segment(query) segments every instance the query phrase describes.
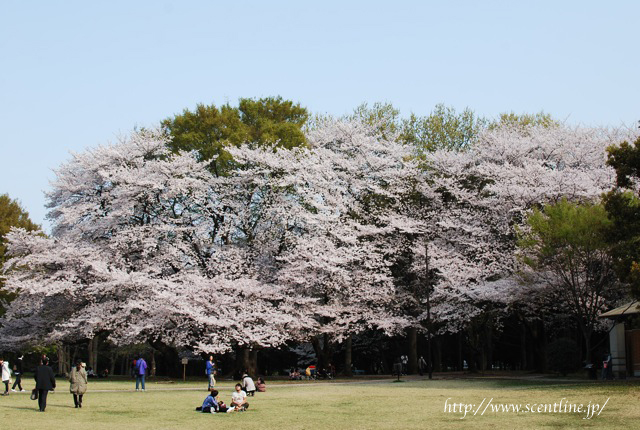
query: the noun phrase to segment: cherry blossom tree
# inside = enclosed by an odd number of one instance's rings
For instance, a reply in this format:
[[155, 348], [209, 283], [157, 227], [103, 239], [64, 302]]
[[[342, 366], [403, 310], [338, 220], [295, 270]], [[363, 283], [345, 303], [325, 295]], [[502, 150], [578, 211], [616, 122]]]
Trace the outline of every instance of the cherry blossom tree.
[[377, 137], [374, 126], [354, 121], [337, 121], [329, 119], [306, 135], [310, 147], [289, 151], [276, 151], [248, 146], [230, 150], [235, 159], [244, 165], [231, 180], [262, 181], [261, 185], [277, 191], [281, 196], [279, 217], [285, 220], [285, 232], [281, 240], [282, 250], [277, 259], [278, 267], [275, 279], [293, 295], [306, 302], [307, 313], [313, 317], [317, 325], [307, 331], [322, 365], [328, 365], [334, 343], [349, 339], [351, 335], [366, 329], [381, 329], [390, 333], [402, 328], [407, 322], [396, 315], [393, 303], [394, 287], [387, 256], [394, 252], [386, 247], [385, 236], [394, 231], [407, 227], [401, 218], [401, 195], [410, 191], [416, 182], [416, 170], [407, 148], [395, 142]]
[[[20, 302], [7, 314], [5, 328], [13, 324], [24, 324], [27, 330], [16, 342], [29, 335], [35, 340], [53, 341], [106, 334], [116, 343], [129, 343], [149, 340], [206, 351], [224, 351], [237, 344], [279, 345], [289, 338], [289, 331], [305, 321], [304, 316], [287, 312], [287, 298], [277, 286], [263, 281], [260, 276], [259, 256], [246, 257], [251, 253], [237, 240], [229, 239], [238, 235], [236, 219], [230, 209], [233, 205], [216, 194], [216, 181], [194, 154], [170, 154], [166, 148], [166, 137], [158, 130], [136, 132], [116, 144], [99, 147], [76, 155], [60, 168], [48, 197], [54, 237], [50, 239], [16, 231], [9, 235], [9, 252], [15, 257], [9, 262], [7, 288], [20, 292]], [[63, 303], [64, 312], [51, 313], [49, 303]], [[37, 322], [43, 330], [34, 330]]]
[[[604, 191], [610, 188], [614, 178], [614, 171], [606, 165], [606, 147], [619, 140], [628, 131], [593, 128], [571, 127], [560, 124], [545, 126], [513, 126], [506, 124], [484, 131], [469, 149], [461, 152], [437, 151], [426, 156], [429, 166], [439, 173], [448, 185], [444, 186], [456, 201], [467, 202], [465, 209], [473, 208], [472, 220], [488, 221], [482, 229], [488, 236], [477, 236], [470, 242], [471, 248], [499, 250], [482, 263], [484, 274], [476, 278], [460, 279], [458, 285], [464, 286], [463, 295], [482, 286], [481, 296], [493, 296], [500, 303], [508, 304], [512, 308], [524, 309], [532, 303], [549, 304], [545, 299], [535, 300], [532, 294], [549, 292], [540, 282], [524, 287], [513, 274], [528, 268], [520, 266], [516, 257], [515, 226], [522, 226], [527, 215], [534, 208], [546, 203], [559, 201], [564, 198], [578, 202], [596, 201]], [[446, 298], [444, 302], [450, 316], [456, 316], [455, 310], [461, 308], [450, 298]], [[536, 318], [541, 315], [542, 310], [538, 308], [533, 312], [527, 314]], [[476, 300], [469, 300], [467, 304], [481, 312], [474, 304]], [[457, 275], [464, 277], [464, 271], [456, 271]], [[458, 223], [463, 217], [454, 216]], [[453, 323], [456, 317], [447, 319]]]
[[[487, 129], [462, 150], [439, 150], [416, 157], [415, 148], [401, 143], [397, 132], [363, 120], [336, 120], [324, 118], [306, 133], [307, 146], [288, 150], [249, 143], [227, 149], [237, 164], [227, 175], [214, 176], [193, 153], [170, 153], [166, 134], [157, 129], [136, 132], [118, 142], [76, 154], [58, 170], [47, 197], [53, 229], [51, 239], [17, 229], [8, 234], [8, 252], [13, 256], [6, 266], [7, 289], [21, 293], [3, 320], [2, 334], [13, 344], [44, 341], [62, 342], [104, 335], [120, 345], [145, 340], [213, 352], [239, 348], [255, 357], [260, 348], [278, 346], [290, 340], [311, 340], [322, 365], [327, 365], [337, 344], [350, 342], [350, 336], [370, 329], [392, 334], [408, 331], [411, 337], [424, 330], [430, 335], [499, 323], [501, 315], [524, 302], [523, 290], [514, 274], [521, 270], [515, 252], [515, 231], [534, 207], [566, 198], [572, 201], [594, 201], [613, 184], [614, 171], [606, 165], [605, 147], [622, 139], [620, 131], [568, 127], [563, 125], [514, 127], [508, 124]], [[540, 288], [528, 285], [526, 291], [535, 292]]]

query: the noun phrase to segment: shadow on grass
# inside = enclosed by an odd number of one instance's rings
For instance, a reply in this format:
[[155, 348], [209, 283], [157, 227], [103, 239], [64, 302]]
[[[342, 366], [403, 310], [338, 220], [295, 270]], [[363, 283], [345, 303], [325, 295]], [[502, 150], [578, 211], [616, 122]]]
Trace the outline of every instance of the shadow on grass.
[[4, 408], [8, 408], [22, 410], [33, 410], [34, 412], [38, 412], [38, 408], [37, 406], [35, 407], [17, 406], [13, 406], [5, 405]]

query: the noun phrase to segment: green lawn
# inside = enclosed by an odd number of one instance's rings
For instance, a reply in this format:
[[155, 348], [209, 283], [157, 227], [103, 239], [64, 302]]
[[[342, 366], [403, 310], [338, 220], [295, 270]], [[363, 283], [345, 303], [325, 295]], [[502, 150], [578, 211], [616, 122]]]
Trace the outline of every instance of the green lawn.
[[[258, 393], [250, 400], [249, 412], [211, 415], [194, 412], [194, 408], [200, 405], [206, 394], [205, 383], [148, 383], [146, 392], [132, 392], [133, 383], [129, 381], [91, 381], [82, 409], [74, 409], [67, 383], [60, 380], [58, 391], [49, 395], [47, 411], [43, 413], [36, 412], [37, 402], [31, 401], [26, 393], [16, 393], [0, 398], [0, 417], [5, 428], [74, 429], [201, 429], [205, 428], [228, 429], [258, 428], [263, 429], [378, 429], [473, 428], [510, 429], [554, 428], [640, 428], [640, 384], [634, 383], [504, 381], [486, 379], [415, 381], [395, 383], [390, 380], [378, 382], [337, 383], [302, 382], [291, 384], [271, 383], [265, 393]], [[463, 420], [461, 413], [444, 413], [445, 402], [480, 404], [486, 397], [485, 404], [493, 397], [492, 404], [501, 403], [539, 404], [565, 401], [586, 404], [596, 402], [602, 405], [610, 397], [603, 412], [589, 420], [583, 419], [587, 413], [524, 413], [479, 411], [475, 417], [472, 410]], [[224, 382], [219, 386], [224, 401], [229, 401], [233, 382]], [[25, 388], [32, 388], [33, 382], [29, 380]], [[97, 390], [116, 390], [102, 393]]]

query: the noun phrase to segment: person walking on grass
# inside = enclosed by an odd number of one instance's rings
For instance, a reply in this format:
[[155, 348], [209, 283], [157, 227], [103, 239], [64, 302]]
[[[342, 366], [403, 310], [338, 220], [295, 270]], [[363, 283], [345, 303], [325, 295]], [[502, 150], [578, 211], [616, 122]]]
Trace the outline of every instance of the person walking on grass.
[[418, 363], [419, 371], [420, 376], [423, 376], [426, 368], [427, 368], [427, 364], [423, 356], [420, 356]]
[[13, 370], [16, 379], [12, 387], [12, 391], [15, 392], [17, 391], [15, 389], [17, 385], [19, 391], [23, 392], [26, 391], [22, 388], [21, 381], [23, 370], [23, 356], [21, 353], [20, 355], [14, 364]]
[[139, 391], [140, 384], [142, 391], [145, 391], [145, 377], [147, 368], [147, 364], [144, 359], [145, 358], [140, 357], [136, 364], [136, 391]]
[[206, 367], [205, 374], [207, 375], [208, 379], [208, 390], [212, 390], [214, 387], [216, 382], [215, 377], [216, 372], [215, 365], [213, 360], [213, 356], [209, 356], [209, 360], [206, 363]]
[[56, 385], [55, 377], [53, 371], [49, 365], [49, 360], [45, 355], [40, 364], [36, 369], [34, 376], [36, 383], [36, 389], [38, 393], [39, 412], [45, 412], [47, 396], [49, 391], [53, 391], [55, 389]]
[[84, 395], [87, 389], [87, 374], [85, 370], [82, 366], [82, 362], [78, 361], [75, 367], [71, 370], [69, 378], [70, 384], [70, 391], [73, 396], [74, 400], [75, 408], [82, 408], [83, 395]]
[[11, 381], [11, 371], [9, 367], [9, 362], [4, 360], [4, 358], [0, 357], [0, 364], [1, 370], [2, 382], [4, 385], [5, 389], [3, 395], [4, 396], [8, 396], [9, 394], [9, 385]]

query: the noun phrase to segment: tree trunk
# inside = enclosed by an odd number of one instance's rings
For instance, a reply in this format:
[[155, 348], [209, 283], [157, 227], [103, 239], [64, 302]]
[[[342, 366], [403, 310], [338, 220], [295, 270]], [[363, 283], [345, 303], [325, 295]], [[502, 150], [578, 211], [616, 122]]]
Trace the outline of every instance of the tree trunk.
[[238, 380], [244, 370], [244, 366], [245, 358], [244, 356], [246, 347], [235, 346], [235, 360], [232, 378]]
[[[148, 342], [152, 349], [152, 354], [157, 352], [161, 355], [163, 367], [160, 370], [160, 374], [175, 377], [181, 377], [182, 375], [183, 367], [176, 348], [161, 341]], [[149, 372], [153, 371], [157, 376], [157, 369], [153, 369], [153, 365]], [[152, 360], [154, 359], [152, 355]]]
[[535, 349], [532, 338], [530, 338], [531, 343], [528, 345], [527, 352], [527, 366], [526, 370], [530, 371], [534, 371], [537, 367], [536, 362], [536, 358]]
[[471, 324], [467, 329], [467, 341], [465, 345], [465, 350], [467, 359], [467, 363], [469, 372], [473, 373], [477, 373], [482, 366], [482, 354], [483, 352], [481, 347], [482, 343], [478, 340], [478, 336], [476, 328]]
[[125, 354], [127, 355], [122, 356], [122, 360], [120, 364], [120, 375], [128, 375], [129, 373], [129, 368], [130, 358], [129, 354]]
[[93, 363], [93, 338], [92, 338], [88, 340], [87, 351], [88, 358], [87, 367], [87, 371], [91, 368], [93, 369], [94, 364]]
[[76, 362], [78, 349], [78, 348], [77, 344], [73, 349], [73, 353], [72, 353], [70, 362], [72, 366], [74, 366]]
[[409, 345], [408, 368], [408, 374], [414, 374], [418, 373], [418, 331], [416, 327], [410, 327], [408, 330]]
[[98, 373], [97, 363], [98, 351], [98, 341], [99, 339], [97, 334], [91, 339], [89, 340], [88, 349], [89, 360], [88, 367], [91, 367], [96, 374]]
[[520, 366], [521, 370], [527, 370], [527, 349], [526, 345], [527, 335], [526, 325], [523, 320], [521, 325], [520, 336], [520, 351], [521, 361]]
[[155, 349], [152, 349], [151, 352], [151, 363], [150, 376], [155, 378], [157, 369], [155, 357]]
[[252, 349], [246, 348], [245, 350], [243, 366], [248, 375], [252, 376], [253, 378], [257, 377], [257, 371], [258, 349]]
[[537, 320], [533, 323], [531, 332], [535, 351], [534, 353], [535, 359], [535, 371], [541, 373], [545, 373], [547, 369], [546, 356], [546, 336], [544, 328], [544, 324], [542, 320]]
[[68, 376], [69, 372], [69, 348], [61, 344], [57, 345], [58, 368], [58, 373], [63, 375]]
[[258, 349], [252, 349], [248, 347], [242, 347], [239, 353], [240, 360], [239, 361], [240, 368], [239, 370], [240, 376], [246, 372], [250, 376], [254, 378], [258, 376]]
[[489, 322], [486, 328], [486, 357], [485, 370], [492, 370], [493, 366], [493, 325]]
[[311, 342], [313, 347], [318, 361], [317, 366], [320, 369], [324, 368], [326, 369], [331, 362], [333, 355], [333, 346], [331, 342], [328, 334], [324, 334], [320, 340], [319, 336], [312, 337]]
[[585, 363], [587, 364], [592, 363], [591, 339], [591, 333], [586, 333], [585, 331], [584, 335], [585, 345], [586, 352], [585, 350]]
[[441, 339], [437, 336], [432, 337], [433, 347], [433, 353], [434, 371], [438, 372], [442, 372], [442, 350]]
[[114, 375], [116, 366], [116, 363], [118, 356], [117, 352], [112, 352], [111, 354], [110, 367], [110, 371], [109, 375], [112, 376]]
[[348, 336], [345, 341], [345, 357], [344, 364], [345, 368], [344, 373], [345, 376], [352, 376], [352, 337]]
[[457, 332], [457, 357], [456, 370], [461, 371], [465, 370], [464, 369], [463, 348], [463, 340], [462, 331]]

